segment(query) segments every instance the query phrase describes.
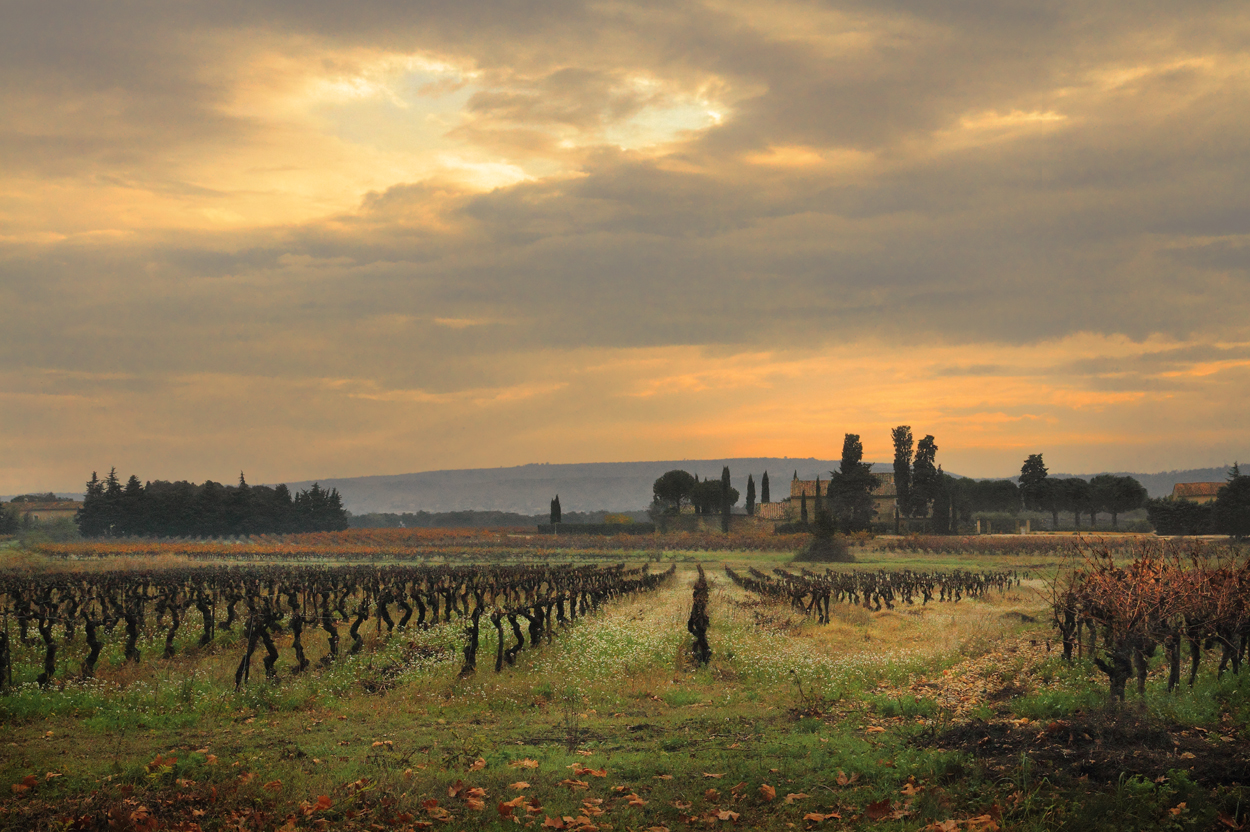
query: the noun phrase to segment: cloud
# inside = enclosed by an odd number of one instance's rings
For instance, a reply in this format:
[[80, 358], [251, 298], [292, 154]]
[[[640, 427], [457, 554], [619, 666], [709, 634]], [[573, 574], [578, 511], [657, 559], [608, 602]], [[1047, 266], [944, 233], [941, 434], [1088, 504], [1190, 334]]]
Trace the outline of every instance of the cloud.
[[[633, 458], [742, 450], [818, 455], [838, 444], [824, 415], [802, 415], [811, 396], [794, 369], [817, 367], [846, 424], [928, 419], [993, 449], [1042, 441], [1041, 424], [1071, 447], [1120, 431], [1119, 448], [1194, 429], [1196, 455], [1239, 446], [1235, 428], [1196, 427], [1188, 411], [1219, 413], [1250, 341], [1246, 271], [1250, 14], [1234, 3], [1134, 6], [775, 2], [566, 2], [521, 8], [459, 3], [253, 4], [18, 7], [0, 32], [0, 108], [0, 305], [7, 394], [26, 414], [2, 435], [57, 456], [50, 397], [105, 403], [111, 415], [78, 447], [136, 448], [153, 431], [172, 460], [197, 432], [218, 436], [212, 408], [187, 391], [207, 384], [262, 441], [250, 453], [272, 457], [274, 476], [311, 475], [298, 454], [319, 453], [319, 465], [350, 466], [350, 452], [381, 464], [412, 442], [406, 466], [609, 457]], [[486, 401], [508, 413], [482, 448], [457, 440]], [[874, 367], [849, 384], [824, 362], [844, 353]], [[298, 403], [328, 414], [283, 438]], [[731, 397], [759, 395], [777, 405], [746, 409]], [[421, 449], [407, 422], [444, 450]], [[671, 434], [690, 438], [690, 449], [666, 445]]]

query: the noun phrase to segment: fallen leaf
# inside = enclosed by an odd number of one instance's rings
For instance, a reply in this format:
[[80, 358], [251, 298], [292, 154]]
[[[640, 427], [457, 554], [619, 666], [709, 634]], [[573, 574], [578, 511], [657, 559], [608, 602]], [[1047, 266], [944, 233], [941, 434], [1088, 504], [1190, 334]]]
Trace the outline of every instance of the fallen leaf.
[[716, 801], [719, 797], [719, 791], [714, 788], [710, 788], [705, 791], [705, 799], [711, 801]]
[[571, 779], [567, 779], [560, 781], [559, 785], [566, 786], [571, 790], [585, 789], [589, 789], [589, 784], [584, 781]]
[[509, 767], [518, 768], [531, 768], [535, 769], [539, 767], [538, 761], [528, 758], [508, 763]]
[[760, 794], [765, 800], [770, 802], [774, 800], [776, 796], [776, 792], [775, 788], [768, 784], [762, 784], [759, 788]]
[[879, 820], [888, 817], [892, 814], [893, 810], [890, 798], [886, 798], [880, 801], [870, 803], [864, 808], [865, 816], [872, 820]]
[[471, 764], [468, 768], [469, 771], [476, 771], [484, 769], [486, 766], [486, 761], [482, 758], [478, 758], [475, 762]]
[[512, 784], [510, 784], [509, 788], [520, 791], [530, 788], [532, 786], [527, 782], [523, 781], [519, 781]]
[[275, 780], [265, 783], [262, 788], [266, 790], [273, 791], [279, 791], [282, 787], [282, 780]]
[[792, 804], [796, 800], [809, 798], [811, 796], [804, 793], [788, 793], [785, 799], [785, 804]]
[[647, 806], [647, 801], [643, 799], [634, 793], [627, 796], [628, 805], [640, 808]]
[[705, 778], [711, 778], [718, 779], [723, 777], [725, 775], [722, 773], [710, 773], [704, 772], [702, 776]]
[[722, 821], [737, 821], [741, 817], [739, 813], [729, 810], [721, 810], [716, 813], [716, 817]]
[[313, 807], [313, 811], [322, 811], [330, 809], [332, 806], [332, 799], [327, 795], [320, 795]]
[[865, 733], [883, 733], [887, 730], [885, 728], [877, 726], [871, 726], [865, 729]]
[[662, 774], [654, 777], [653, 779], [672, 780], [673, 776], [670, 774]]
[[559, 818], [552, 818], [548, 816], [542, 823], [542, 827], [546, 828], [561, 829], [565, 829], [565, 822]]

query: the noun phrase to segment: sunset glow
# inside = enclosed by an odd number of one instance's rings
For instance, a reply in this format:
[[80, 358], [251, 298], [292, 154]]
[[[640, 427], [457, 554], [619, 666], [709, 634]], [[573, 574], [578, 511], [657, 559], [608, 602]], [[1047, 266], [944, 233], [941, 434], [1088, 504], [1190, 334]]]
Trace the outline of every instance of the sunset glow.
[[288, 480], [528, 463], [745, 456], [837, 456], [843, 432], [861, 433], [869, 458], [887, 461], [891, 426], [935, 434], [947, 472], [1009, 477], [1028, 453], [1044, 452], [1054, 471], [1165, 470], [1250, 459], [1243, 400], [1250, 376], [1250, 211], [1246, 189], [1250, 127], [1250, 12], [1222, 5], [1096, 14], [1079, 5], [1028, 13], [718, 1], [669, 5], [568, 3], [525, 9], [371, 6], [351, 13], [271, 3], [252, 13], [161, 6], [85, 7], [69, 19], [29, 7], [1, 33], [0, 293], [5, 362], [0, 367], [0, 493], [79, 489], [92, 469], [135, 471], [148, 478]]

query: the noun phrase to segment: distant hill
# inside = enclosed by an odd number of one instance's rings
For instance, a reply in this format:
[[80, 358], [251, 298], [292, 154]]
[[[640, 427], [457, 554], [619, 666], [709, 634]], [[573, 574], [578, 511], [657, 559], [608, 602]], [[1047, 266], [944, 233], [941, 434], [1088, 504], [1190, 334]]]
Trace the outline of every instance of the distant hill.
[[[660, 475], [677, 467], [703, 478], [719, 478], [723, 466], [729, 465], [733, 484], [745, 498], [747, 474], [754, 474], [758, 488], [761, 473], [768, 470], [773, 498], [788, 496], [790, 480], [796, 471], [801, 479], [824, 478], [840, 464], [837, 460], [783, 457], [570, 464], [532, 464], [514, 467], [434, 471], [399, 475], [321, 479], [321, 485], [339, 489], [346, 508], [355, 514], [378, 512], [443, 512], [465, 510], [514, 512], [527, 515], [545, 515], [552, 497], [559, 494], [563, 511], [638, 511], [650, 504], [652, 483]], [[1176, 482], [1219, 481], [1227, 478], [1226, 466], [1154, 473], [1112, 472], [1137, 478], [1153, 497], [1168, 495]], [[891, 472], [890, 463], [874, 463], [874, 471]], [[294, 490], [307, 488], [313, 481], [287, 483]], [[1070, 474], [1051, 474], [1056, 477], [1075, 476]], [[1087, 479], [1096, 474], [1080, 474]]]
[[[840, 462], [810, 458], [736, 458], [730, 459], [574, 464], [532, 464], [508, 468], [447, 470], [398, 475], [318, 480], [323, 487], [338, 488], [347, 509], [354, 513], [419, 511], [440, 512], [469, 509], [513, 512], [530, 515], [547, 513], [552, 497], [559, 495], [563, 511], [635, 511], [650, 505], [654, 480], [671, 469], [683, 469], [702, 478], [719, 478], [725, 464], [730, 467], [732, 484], [741, 494], [740, 506], [745, 500], [747, 474], [755, 475], [758, 491], [760, 476], [768, 470], [773, 498], [789, 495], [789, 483], [796, 470], [802, 479], [825, 478]], [[309, 487], [310, 482], [287, 483], [293, 491]], [[891, 465], [877, 464], [873, 470], [892, 471]]]

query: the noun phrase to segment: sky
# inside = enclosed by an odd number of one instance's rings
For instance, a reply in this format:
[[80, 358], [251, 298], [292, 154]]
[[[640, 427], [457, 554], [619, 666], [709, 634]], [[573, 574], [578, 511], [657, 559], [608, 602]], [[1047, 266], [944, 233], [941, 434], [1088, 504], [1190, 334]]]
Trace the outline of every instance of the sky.
[[935, 435], [945, 470], [979, 477], [1016, 475], [1025, 455], [1042, 452], [1052, 471], [1165, 470], [1250, 460], [1250, 10], [1244, 2], [801, 2], [762, 0], [547, 2], [33, 2], [5, 0], [0, 35], [0, 493], [79, 489], [94, 469], [143, 478], [267, 482], [518, 464], [748, 456], [837, 457], [845, 432], [861, 434], [868, 459], [891, 459], [890, 427]]

